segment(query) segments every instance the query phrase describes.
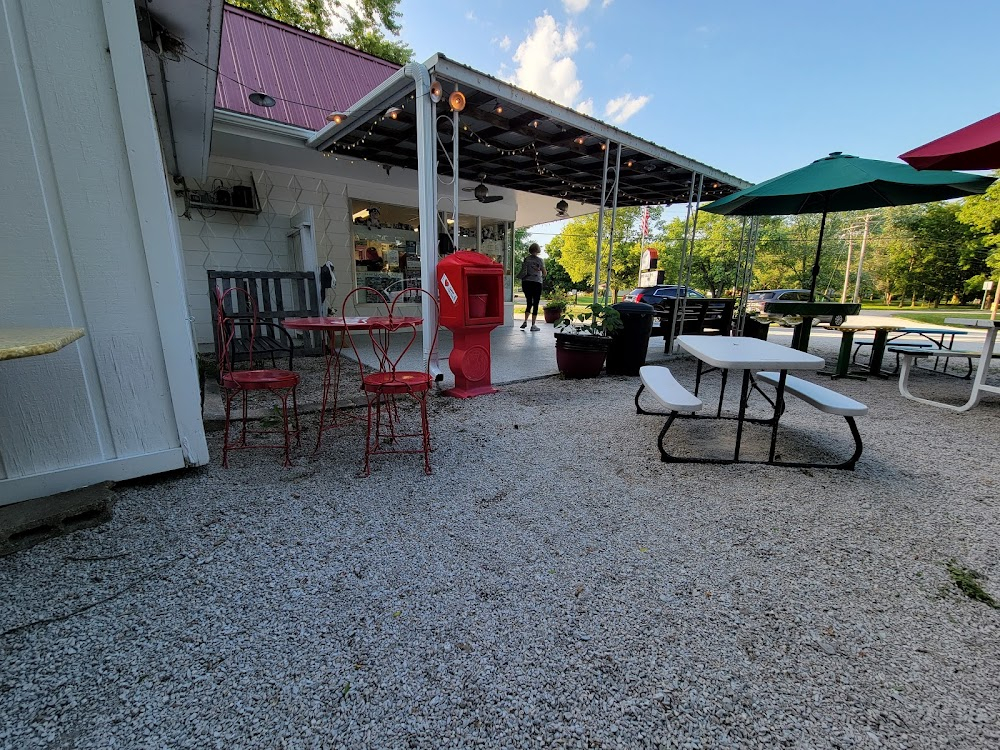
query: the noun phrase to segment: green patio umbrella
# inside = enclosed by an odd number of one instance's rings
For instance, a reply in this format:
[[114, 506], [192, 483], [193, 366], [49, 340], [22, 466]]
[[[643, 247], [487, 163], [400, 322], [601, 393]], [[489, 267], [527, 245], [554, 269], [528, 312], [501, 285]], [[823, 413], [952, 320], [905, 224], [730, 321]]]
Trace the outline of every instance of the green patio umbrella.
[[702, 210], [723, 215], [750, 216], [822, 213], [819, 240], [816, 251], [810, 286], [810, 301], [813, 301], [819, 272], [819, 262], [827, 213], [832, 212], [931, 202], [984, 193], [996, 178], [950, 171], [919, 171], [906, 164], [859, 158], [839, 152], [834, 152], [803, 167], [742, 190], [704, 206]]

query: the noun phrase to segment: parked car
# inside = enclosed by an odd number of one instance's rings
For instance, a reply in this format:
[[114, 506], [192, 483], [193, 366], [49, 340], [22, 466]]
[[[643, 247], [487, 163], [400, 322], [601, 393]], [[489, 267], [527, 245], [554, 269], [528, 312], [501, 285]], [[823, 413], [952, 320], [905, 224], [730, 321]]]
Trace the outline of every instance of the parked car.
[[[778, 290], [765, 290], [753, 291], [748, 294], [747, 313], [755, 314], [758, 318], [777, 321], [783, 325], [792, 325], [799, 320], [798, 316], [785, 316], [778, 313], [763, 313], [764, 302], [790, 302], [794, 301], [809, 302], [809, 289], [780, 289]], [[814, 324], [820, 322], [838, 326], [844, 322], [845, 316], [839, 313], [832, 315], [822, 315], [814, 317]], [[818, 292], [814, 296], [814, 302], [833, 302], [830, 298]]]
[[679, 296], [691, 298], [706, 298], [704, 294], [693, 289], [676, 285], [659, 285], [651, 287], [636, 288], [624, 296], [624, 301], [631, 302], [640, 302], [652, 305], [656, 308], [664, 307], [669, 302]]

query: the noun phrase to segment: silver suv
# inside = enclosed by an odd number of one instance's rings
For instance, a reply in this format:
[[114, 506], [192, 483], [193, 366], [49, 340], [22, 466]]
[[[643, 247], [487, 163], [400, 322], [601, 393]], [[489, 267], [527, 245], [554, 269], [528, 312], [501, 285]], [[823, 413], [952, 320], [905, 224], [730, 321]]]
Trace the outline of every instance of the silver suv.
[[[760, 318], [765, 318], [773, 321], [777, 321], [783, 325], [793, 325], [800, 319], [797, 317], [785, 316], [778, 313], [763, 313], [763, 307], [765, 302], [783, 301], [788, 302], [797, 301], [809, 302], [809, 290], [805, 289], [754, 290], [748, 294], [747, 311], [755, 314]], [[820, 322], [835, 326], [841, 325], [846, 317], [842, 314], [814, 316], [814, 322]], [[818, 292], [814, 296], [814, 302], [833, 302], [830, 298]]]

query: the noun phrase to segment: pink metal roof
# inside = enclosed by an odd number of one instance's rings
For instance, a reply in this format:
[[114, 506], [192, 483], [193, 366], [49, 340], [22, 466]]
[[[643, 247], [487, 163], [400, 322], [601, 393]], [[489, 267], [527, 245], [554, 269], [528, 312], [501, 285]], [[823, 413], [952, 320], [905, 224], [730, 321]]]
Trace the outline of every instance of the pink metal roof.
[[[338, 43], [226, 4], [224, 8], [218, 82], [215, 101], [216, 107], [315, 130], [326, 125], [325, 115], [333, 111], [344, 111], [397, 71], [399, 66]], [[268, 109], [249, 103], [248, 95], [256, 91], [265, 93], [276, 99], [276, 106]]]

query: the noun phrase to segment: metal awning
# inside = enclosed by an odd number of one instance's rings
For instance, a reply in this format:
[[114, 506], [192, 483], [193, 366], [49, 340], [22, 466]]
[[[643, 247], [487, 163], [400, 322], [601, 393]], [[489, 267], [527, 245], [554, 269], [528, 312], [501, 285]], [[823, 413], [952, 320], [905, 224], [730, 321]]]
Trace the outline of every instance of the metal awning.
[[[438, 54], [425, 63], [431, 78], [441, 84], [444, 97], [436, 104], [437, 114], [451, 116], [448, 95], [457, 90], [465, 96], [465, 106], [459, 114], [459, 177], [477, 182], [484, 173], [487, 184], [599, 206], [601, 202], [605, 149], [621, 147], [617, 206], [664, 205], [689, 202], [694, 177], [703, 177], [700, 202], [712, 201], [751, 185], [747, 182], [468, 67]], [[340, 123], [330, 123], [309, 140], [309, 145], [319, 150], [409, 169], [418, 170], [413, 80], [401, 74], [394, 75], [347, 111]], [[451, 175], [451, 166], [440, 158], [438, 172]], [[450, 153], [453, 144], [444, 144]]]

